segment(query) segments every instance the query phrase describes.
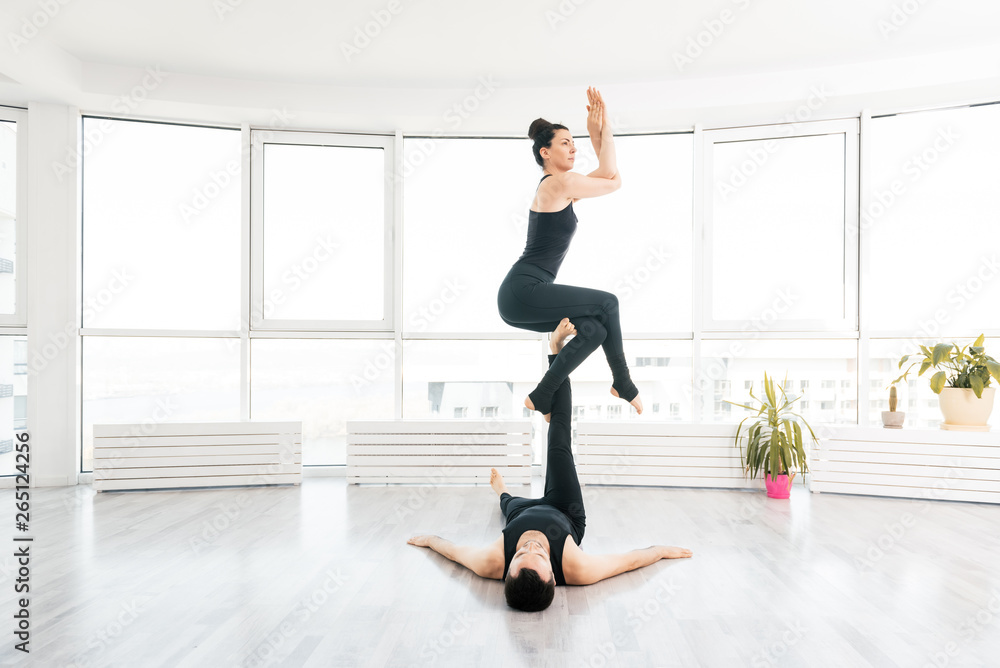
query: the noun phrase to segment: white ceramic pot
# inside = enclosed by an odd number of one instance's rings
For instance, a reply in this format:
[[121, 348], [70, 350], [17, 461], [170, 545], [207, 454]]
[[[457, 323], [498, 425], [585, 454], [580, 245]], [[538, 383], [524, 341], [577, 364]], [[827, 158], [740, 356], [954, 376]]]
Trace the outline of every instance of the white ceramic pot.
[[972, 389], [947, 387], [942, 389], [939, 397], [939, 402], [945, 423], [954, 425], [985, 426], [993, 409], [996, 387], [990, 387], [983, 390], [981, 398], [977, 398]]
[[904, 421], [905, 413], [901, 411], [882, 411], [882, 420], [885, 428], [902, 428]]

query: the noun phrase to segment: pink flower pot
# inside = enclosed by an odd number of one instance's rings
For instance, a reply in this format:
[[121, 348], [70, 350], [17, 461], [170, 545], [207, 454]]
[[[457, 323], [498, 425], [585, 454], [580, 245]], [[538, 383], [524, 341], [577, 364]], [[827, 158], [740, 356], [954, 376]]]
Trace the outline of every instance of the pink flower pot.
[[794, 472], [791, 478], [784, 474], [778, 475], [776, 480], [772, 480], [771, 475], [765, 475], [765, 483], [767, 491], [767, 496], [771, 498], [787, 499], [790, 495], [791, 485], [795, 475]]

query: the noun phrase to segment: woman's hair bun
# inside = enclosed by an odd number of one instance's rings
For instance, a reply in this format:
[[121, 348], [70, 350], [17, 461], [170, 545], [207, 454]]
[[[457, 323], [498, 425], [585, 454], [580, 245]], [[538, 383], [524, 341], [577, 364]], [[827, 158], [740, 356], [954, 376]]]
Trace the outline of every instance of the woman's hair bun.
[[546, 129], [551, 128], [553, 124], [543, 118], [539, 118], [534, 121], [531, 124], [528, 131], [528, 135], [529, 139], [534, 140], [538, 134]]

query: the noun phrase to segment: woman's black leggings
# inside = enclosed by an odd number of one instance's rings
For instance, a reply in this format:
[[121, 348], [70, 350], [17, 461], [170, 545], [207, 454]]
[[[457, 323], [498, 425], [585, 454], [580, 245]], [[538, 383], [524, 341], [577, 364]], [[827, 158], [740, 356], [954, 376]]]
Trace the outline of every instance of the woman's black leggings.
[[[572, 396], [570, 382], [567, 377], [554, 394], [551, 418], [548, 428], [547, 458], [544, 496], [539, 499], [515, 497], [506, 492], [500, 496], [500, 507], [504, 517], [508, 518], [525, 508], [540, 505], [554, 506], [569, 518], [576, 543], [580, 544], [584, 535], [586, 520], [582, 493], [571, 449]], [[550, 365], [557, 356], [551, 355]]]
[[576, 334], [563, 348], [543, 380], [551, 392], [599, 346], [603, 346], [607, 359], [624, 358], [623, 340], [619, 314], [619, 302], [617, 296], [610, 292], [554, 283], [555, 277], [549, 272], [531, 263], [514, 263], [498, 290], [498, 307], [501, 318], [511, 326], [532, 331], [543, 332], [554, 330], [563, 318], [568, 317], [576, 328]]

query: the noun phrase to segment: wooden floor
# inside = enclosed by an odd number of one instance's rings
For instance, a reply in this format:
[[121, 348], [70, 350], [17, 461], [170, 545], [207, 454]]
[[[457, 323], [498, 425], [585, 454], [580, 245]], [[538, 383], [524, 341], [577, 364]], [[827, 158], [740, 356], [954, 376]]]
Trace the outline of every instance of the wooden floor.
[[[0, 660], [4, 665], [73, 666], [597, 666], [672, 666], [935, 667], [1000, 665], [1000, 506], [810, 493], [797, 484], [790, 500], [770, 500], [760, 491], [585, 487], [588, 518], [584, 549], [594, 553], [665, 544], [692, 548], [693, 559], [668, 561], [588, 587], [559, 587], [553, 605], [542, 613], [521, 613], [505, 608], [501, 582], [482, 580], [428, 550], [404, 544], [411, 534], [424, 532], [480, 544], [499, 536], [502, 517], [489, 487], [355, 487], [341, 479], [309, 478], [300, 487], [94, 494], [89, 487], [37, 489], [32, 492], [31, 653], [27, 660], [14, 650], [11, 630], [4, 631]], [[15, 564], [11, 546], [0, 561], [0, 599], [7, 629], [13, 626]], [[13, 538], [13, 490], [2, 490], [0, 515]]]

